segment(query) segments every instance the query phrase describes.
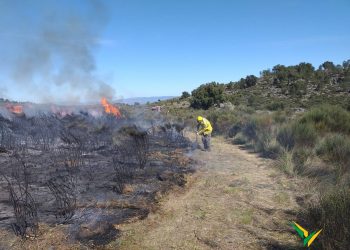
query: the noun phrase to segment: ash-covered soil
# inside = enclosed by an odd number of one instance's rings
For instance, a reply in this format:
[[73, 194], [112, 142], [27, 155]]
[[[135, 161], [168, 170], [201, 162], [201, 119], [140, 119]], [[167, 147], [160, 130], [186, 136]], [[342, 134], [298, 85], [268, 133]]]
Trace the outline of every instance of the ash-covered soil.
[[37, 239], [44, 233], [43, 228], [63, 225], [64, 233], [69, 241], [88, 246], [104, 245], [115, 239], [120, 233], [115, 225], [145, 218], [149, 212], [157, 208], [157, 202], [160, 197], [174, 186], [184, 186], [186, 182], [186, 174], [194, 172], [192, 161], [186, 155], [191, 148], [191, 144], [183, 135], [183, 126], [158, 120], [154, 123], [153, 116], [140, 127], [134, 118], [117, 119], [112, 116], [94, 117], [86, 113], [62, 116], [55, 115], [17, 116], [7, 119], [0, 117], [0, 232], [3, 236], [0, 240], [0, 247], [9, 248], [21, 248], [17, 243], [8, 241], [17, 234], [18, 239], [28, 240]]

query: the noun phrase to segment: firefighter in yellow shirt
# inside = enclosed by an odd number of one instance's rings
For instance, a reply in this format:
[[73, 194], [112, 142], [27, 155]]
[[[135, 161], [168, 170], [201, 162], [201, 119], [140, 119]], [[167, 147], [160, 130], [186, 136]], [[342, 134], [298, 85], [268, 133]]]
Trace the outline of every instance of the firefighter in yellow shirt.
[[212, 131], [212, 127], [209, 121], [205, 118], [201, 116], [198, 116], [197, 119], [197, 135], [201, 135], [202, 136], [202, 140], [204, 147], [204, 148], [206, 151], [210, 151], [210, 140]]

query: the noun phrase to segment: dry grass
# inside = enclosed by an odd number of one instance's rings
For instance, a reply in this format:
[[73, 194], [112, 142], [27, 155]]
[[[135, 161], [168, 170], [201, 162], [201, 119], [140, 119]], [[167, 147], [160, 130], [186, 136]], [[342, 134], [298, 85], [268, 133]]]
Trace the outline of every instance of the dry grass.
[[84, 249], [82, 245], [78, 243], [74, 243], [70, 241], [69, 236], [67, 233], [67, 226], [62, 225], [58, 225], [54, 227], [51, 227], [45, 224], [39, 224], [39, 237], [32, 239], [21, 240], [13, 235], [12, 231], [9, 232], [5, 231], [0, 231], [1, 242], [7, 242], [1, 244], [7, 244], [4, 246], [1, 245], [2, 249], [11, 249], [15, 250], [32, 249], [60, 249], [64, 250], [73, 249]]
[[299, 207], [295, 200], [298, 193], [298, 186], [302, 184], [295, 179], [289, 179], [277, 172], [271, 173], [270, 162], [241, 150], [237, 147], [224, 142], [221, 138], [213, 138], [213, 150], [209, 153], [198, 151], [193, 156], [199, 163], [200, 167], [197, 173], [193, 176], [195, 180], [185, 193], [172, 193], [160, 203], [160, 210], [152, 214], [145, 220], [123, 225], [119, 228], [123, 231], [119, 244], [120, 249], [266, 249], [277, 244], [294, 248], [298, 247], [300, 242], [289, 228], [288, 221], [294, 219], [290, 211], [296, 211]]
[[292, 160], [292, 156], [293, 156], [292, 152], [285, 150], [283, 150], [280, 156], [279, 156], [274, 164], [276, 167], [288, 175], [294, 175], [294, 165]]

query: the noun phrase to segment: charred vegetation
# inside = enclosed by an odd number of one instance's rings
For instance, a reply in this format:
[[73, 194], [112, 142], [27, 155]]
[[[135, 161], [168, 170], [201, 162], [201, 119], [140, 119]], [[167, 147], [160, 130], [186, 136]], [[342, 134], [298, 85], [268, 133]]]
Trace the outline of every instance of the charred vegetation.
[[[185, 174], [193, 171], [190, 159], [184, 155], [190, 144], [183, 134], [184, 126], [179, 124], [163, 123], [157, 125], [153, 122], [139, 127], [132, 119], [125, 118], [121, 119], [109, 114], [95, 117], [87, 112], [63, 115], [49, 114], [38, 114], [31, 117], [24, 115], [5, 118], [0, 115], [0, 170], [1, 175], [0, 188], [1, 230], [13, 230], [15, 234], [24, 239], [40, 235], [39, 224], [44, 223], [51, 225], [63, 224], [71, 228], [76, 234], [74, 238], [84, 243], [89, 242], [89, 234], [84, 233], [83, 225], [94, 225], [95, 218], [109, 218], [115, 225], [133, 218], [145, 218], [150, 210], [156, 207], [156, 197], [166, 192], [174, 185], [183, 186], [186, 182]], [[112, 230], [109, 222], [105, 221], [107, 238], [111, 240], [119, 235]], [[91, 240], [99, 242], [96, 238], [101, 238], [100, 233], [91, 234]]]

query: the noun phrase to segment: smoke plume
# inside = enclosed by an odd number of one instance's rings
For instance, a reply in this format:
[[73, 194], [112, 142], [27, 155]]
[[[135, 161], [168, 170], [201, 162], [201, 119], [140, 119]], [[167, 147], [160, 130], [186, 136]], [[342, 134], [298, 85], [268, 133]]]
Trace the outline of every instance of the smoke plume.
[[115, 93], [113, 88], [98, 76], [94, 54], [102, 41], [100, 37], [108, 20], [108, 12], [103, 4], [99, 1], [94, 0], [86, 1], [18, 1], [10, 1], [9, 7], [14, 11], [19, 8], [29, 11], [30, 15], [23, 13], [23, 21], [11, 36], [17, 38], [17, 48], [11, 64], [10, 74], [13, 81], [18, 87], [39, 101], [44, 102], [60, 101], [65, 102], [96, 102], [103, 96], [110, 99], [114, 97]]

